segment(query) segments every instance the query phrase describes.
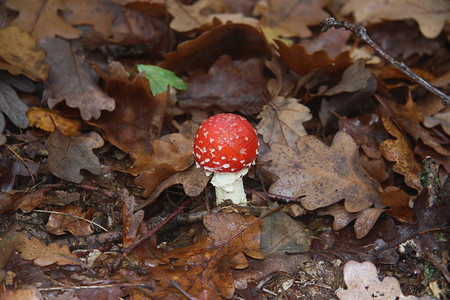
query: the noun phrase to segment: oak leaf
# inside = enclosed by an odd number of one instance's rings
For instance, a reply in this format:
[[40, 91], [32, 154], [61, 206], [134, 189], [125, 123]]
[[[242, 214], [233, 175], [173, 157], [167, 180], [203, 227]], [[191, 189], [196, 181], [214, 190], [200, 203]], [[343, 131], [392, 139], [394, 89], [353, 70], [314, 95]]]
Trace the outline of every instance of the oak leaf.
[[447, 107], [440, 112], [435, 113], [431, 116], [426, 116], [425, 115], [423, 124], [428, 128], [431, 128], [438, 125], [441, 125], [445, 133], [450, 136], [450, 108]]
[[363, 89], [367, 86], [368, 81], [372, 75], [371, 70], [365, 67], [365, 61], [362, 59], [358, 59], [355, 63], [350, 66], [343, 72], [341, 81], [336, 85], [328, 89], [323, 95], [329, 96], [340, 93], [345, 92], [354, 92]]
[[87, 219], [87, 212], [83, 212], [81, 207], [74, 205], [67, 205], [62, 208], [56, 211], [63, 214], [54, 213], [50, 214], [50, 216], [46, 225], [46, 231], [53, 234], [58, 235], [62, 235], [69, 232], [75, 236], [84, 236], [91, 235], [93, 231], [90, 223], [85, 220], [81, 219], [82, 218]]
[[226, 111], [237, 111], [249, 106], [257, 105], [258, 103], [262, 103], [261, 96], [265, 91], [266, 80], [263, 75], [264, 63], [262, 59], [251, 58], [247, 60], [234, 60], [228, 55], [223, 55], [216, 60], [207, 73], [200, 69], [195, 70], [190, 73], [186, 83], [189, 87], [188, 91], [178, 93], [177, 96], [181, 107], [196, 107], [204, 109], [214, 107], [218, 107]]
[[43, 108], [37, 107], [32, 107], [27, 111], [27, 115], [29, 122], [29, 126], [34, 126], [48, 132], [53, 132], [58, 128], [64, 135], [68, 135], [75, 136], [80, 135], [81, 122], [76, 119], [70, 119], [61, 115], [60, 111]]
[[127, 189], [123, 189], [120, 196], [122, 204], [122, 236], [123, 246], [125, 249], [132, 245], [135, 241], [137, 235], [137, 231], [144, 218], [144, 210], [135, 210], [135, 197], [132, 195], [130, 195]]
[[379, 147], [384, 157], [388, 160], [394, 162], [393, 169], [395, 172], [405, 176], [405, 182], [407, 185], [420, 191], [423, 189], [420, 181], [421, 165], [415, 160], [414, 155], [406, 138], [391, 120], [383, 116], [382, 117], [382, 121], [385, 128], [390, 134], [397, 139], [388, 139], [381, 143]]
[[38, 41], [45, 37], [53, 38], [57, 35], [69, 39], [74, 39], [80, 37], [82, 34], [81, 30], [75, 28], [61, 19], [58, 12], [66, 9], [64, 2], [60, 0], [31, 0], [6, 0], [5, 5], [12, 10], [19, 11], [19, 15], [11, 24], [19, 27], [23, 31], [28, 32]]
[[81, 182], [83, 178], [80, 173], [81, 169], [85, 169], [96, 175], [100, 175], [101, 171], [101, 166], [98, 158], [91, 150], [103, 146], [104, 142], [100, 135], [93, 131], [87, 134], [75, 137], [71, 136], [65, 136], [58, 130], [50, 135], [47, 141], [48, 157], [48, 166], [51, 172], [56, 176], [63, 179], [77, 183]]
[[386, 20], [403, 20], [411, 18], [415, 19], [418, 23], [421, 31], [424, 36], [430, 39], [436, 38], [443, 29], [446, 22], [450, 17], [449, 4], [447, 0], [435, 0], [427, 2], [427, 6], [420, 0], [404, 0], [400, 1], [394, 0], [350, 0], [345, 2], [341, 12], [345, 15], [349, 14], [353, 12], [356, 22], [371, 23], [377, 23]]
[[284, 145], [276, 144], [271, 145], [272, 150], [261, 157], [262, 167], [277, 177], [269, 189], [270, 193], [291, 197], [306, 196], [300, 200], [302, 205], [309, 210], [325, 207], [345, 199], [345, 209], [350, 212], [358, 212], [374, 204], [380, 204], [380, 186], [362, 167], [359, 162], [359, 153], [358, 148], [351, 136], [343, 132], [337, 132], [330, 148], [316, 137], [308, 135], [300, 138], [297, 143], [298, 151]]
[[112, 111], [115, 106], [114, 100], [98, 87], [97, 83], [92, 79], [86, 63], [77, 55], [69, 42], [58, 38], [53, 39], [44, 39], [37, 43], [47, 51], [47, 55], [46, 62], [52, 65], [49, 75], [48, 82], [52, 89], [45, 91], [44, 98], [48, 98], [48, 104], [51, 109], [64, 99], [68, 106], [79, 109], [83, 120], [89, 120], [92, 118], [99, 119], [102, 110]]
[[307, 134], [303, 124], [305, 122], [312, 119], [312, 117], [309, 108], [300, 103], [296, 98], [285, 98], [280, 96], [275, 98], [270, 102], [264, 106], [262, 111], [258, 116], [261, 120], [256, 128], [257, 132], [263, 136], [264, 142], [270, 145], [277, 143], [287, 145], [296, 150], [296, 143], [299, 138]]
[[28, 109], [27, 105], [21, 101], [16, 92], [11, 86], [4, 83], [0, 81], [0, 115], [2, 111], [17, 127], [24, 129], [28, 126], [28, 119], [26, 113]]
[[309, 37], [312, 33], [308, 26], [313, 26], [318, 25], [321, 21], [330, 15], [322, 8], [327, 4], [328, 0], [314, 0], [310, 1], [294, 0], [283, 0], [279, 1], [275, 0], [269, 0], [267, 1], [259, 1], [256, 10], [262, 15], [260, 24], [265, 27], [269, 27], [275, 31], [275, 33], [283, 37], [290, 37], [297, 36], [303, 38]]
[[408, 296], [409, 297], [404, 296], [401, 290], [399, 282], [396, 278], [389, 276], [385, 277], [382, 282], [378, 278], [377, 269], [375, 265], [368, 261], [361, 263], [351, 260], [344, 265], [344, 280], [347, 286], [346, 290], [341, 288], [336, 291], [338, 298], [342, 300], [349, 300], [358, 299], [362, 300], [383, 299], [415, 300], [424, 299], [432, 299], [427, 296], [422, 297]]
[[8, 70], [11, 74], [16, 75], [23, 74], [33, 80], [38, 81], [43, 81], [47, 78], [50, 67], [48, 64], [44, 63], [45, 56], [45, 52], [36, 48], [36, 42], [28, 33], [22, 32], [16, 26], [11, 26], [6, 28], [0, 29], [0, 59], [0, 69]]

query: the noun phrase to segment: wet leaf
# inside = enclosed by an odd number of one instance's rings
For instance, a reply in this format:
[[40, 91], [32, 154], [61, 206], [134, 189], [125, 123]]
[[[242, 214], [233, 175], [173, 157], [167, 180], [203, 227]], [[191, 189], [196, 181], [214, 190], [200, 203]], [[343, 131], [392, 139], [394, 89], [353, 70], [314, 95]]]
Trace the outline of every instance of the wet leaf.
[[362, 59], [358, 59], [355, 63], [350, 66], [343, 72], [341, 81], [336, 85], [328, 89], [323, 95], [329, 96], [340, 93], [345, 92], [353, 92], [366, 88], [368, 80], [373, 76], [371, 70], [365, 67], [365, 61]]
[[6, 62], [0, 61], [0, 69], [8, 70], [11, 74], [16, 75], [23, 74], [33, 80], [39, 81], [43, 81], [47, 78], [50, 67], [48, 64], [44, 63], [45, 52], [36, 48], [36, 42], [29, 34], [22, 32], [15, 26], [0, 29], [0, 57]]
[[48, 154], [48, 166], [51, 172], [56, 176], [63, 179], [77, 183], [80, 183], [83, 179], [80, 173], [81, 169], [87, 170], [94, 174], [99, 175], [101, 172], [101, 166], [99, 160], [91, 150], [101, 147], [104, 143], [103, 140], [99, 134], [95, 132], [91, 132], [77, 137], [65, 136], [58, 130], [50, 135], [47, 142]]
[[89, 120], [92, 118], [99, 119], [102, 110], [112, 111], [115, 107], [113, 99], [106, 95], [106, 93], [99, 88], [97, 84], [91, 77], [88, 66], [74, 50], [69, 42], [58, 38], [53, 39], [44, 39], [39, 42], [39, 46], [43, 47], [47, 52], [46, 62], [52, 65], [49, 75], [48, 82], [52, 89], [45, 92], [44, 98], [48, 97], [49, 108], [53, 108], [60, 102], [64, 100], [69, 107], [78, 108], [83, 120]]
[[18, 127], [22, 129], [28, 127], [28, 119], [26, 113], [28, 109], [28, 106], [22, 102], [12, 87], [0, 81], [0, 111], [7, 115], [10, 120]]
[[278, 177], [269, 189], [270, 193], [291, 197], [297, 197], [305, 195], [301, 200], [303, 206], [309, 210], [325, 207], [345, 199], [345, 209], [350, 212], [357, 212], [374, 204], [379, 204], [380, 188], [361, 166], [359, 160], [358, 147], [349, 135], [343, 132], [338, 132], [335, 136], [331, 147], [327, 146], [316, 137], [307, 135], [299, 139], [297, 145], [298, 151], [284, 145], [272, 144], [272, 150], [261, 158], [263, 168]]
[[307, 134], [302, 124], [312, 118], [309, 108], [299, 103], [298, 99], [292, 98], [276, 97], [270, 102], [264, 106], [262, 111], [257, 117], [262, 120], [256, 127], [257, 132], [263, 136], [264, 142], [270, 145], [277, 143], [287, 145], [293, 149], [297, 148], [296, 144], [298, 139]]
[[63, 1], [59, 0], [35, 0], [31, 1], [23, 0], [6, 0], [5, 5], [11, 9], [19, 12], [18, 17], [11, 24], [17, 26], [23, 31], [28, 32], [38, 41], [46, 37], [51, 38], [55, 38], [56, 35], [69, 39], [74, 39], [80, 37], [82, 33], [81, 30], [74, 28], [58, 16], [58, 11], [62, 11], [66, 8]]

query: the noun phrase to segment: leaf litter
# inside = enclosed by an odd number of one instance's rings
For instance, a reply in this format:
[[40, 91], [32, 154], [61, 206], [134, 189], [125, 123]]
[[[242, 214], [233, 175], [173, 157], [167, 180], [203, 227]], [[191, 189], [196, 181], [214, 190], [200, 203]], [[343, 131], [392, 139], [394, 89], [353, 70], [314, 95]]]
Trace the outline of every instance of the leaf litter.
[[[331, 29], [321, 35], [319, 23], [330, 15], [362, 23], [376, 42], [415, 71], [448, 94], [448, 25], [448, 4], [440, 0], [417, 6], [414, 0], [389, 2], [389, 10], [378, 0], [362, 6], [356, 1], [250, 1], [91, 1], [53, 0], [49, 1], [7, 1], [0, 8], [0, 146], [0, 216], [3, 226], [0, 243], [0, 297], [24, 299], [55, 298], [90, 299], [180, 299], [187, 297], [202, 299], [279, 297], [313, 299], [394, 298], [405, 299], [440, 298], [448, 289], [449, 163], [448, 99], [443, 101], [381, 59], [349, 31]], [[192, 144], [196, 129], [205, 118], [221, 112], [235, 112], [247, 118], [258, 132], [260, 157], [243, 181], [250, 205], [214, 207], [214, 193], [208, 182], [211, 178], [193, 163]]]

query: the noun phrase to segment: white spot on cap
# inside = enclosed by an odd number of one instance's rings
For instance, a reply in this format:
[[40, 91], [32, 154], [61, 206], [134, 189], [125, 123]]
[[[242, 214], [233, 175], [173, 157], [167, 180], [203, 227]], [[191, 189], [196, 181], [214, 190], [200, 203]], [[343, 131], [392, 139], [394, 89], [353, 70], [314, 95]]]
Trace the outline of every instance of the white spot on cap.
[[206, 163], [210, 161], [210, 158], [206, 158], [204, 161], [205, 163], [206, 161]]
[[245, 137], [245, 141], [249, 141], [249, 138], [247, 137]]
[[223, 168], [225, 168], [225, 169], [230, 167], [230, 164], [225, 164], [224, 163]]
[[210, 139], [210, 143], [213, 143], [215, 140], [214, 139]]
[[245, 161], [246, 160], [241, 160], [240, 163], [244, 163]]
[[219, 162], [213, 161], [213, 164], [220, 165], [222, 164]]
[[224, 156], [221, 157], [222, 160], [226, 160], [226, 157]]
[[237, 169], [233, 168], [229, 170], [231, 171], [232, 172], [233, 172]]
[[199, 160], [201, 157], [202, 156], [198, 153], [196, 153], [195, 155]]
[[205, 138], [206, 138], [209, 133], [208, 131], [205, 131], [203, 134]]
[[233, 157], [232, 159], [233, 161], [237, 161], [237, 158]]
[[246, 154], [246, 148], [242, 148], [240, 151], [241, 154]]
[[221, 151], [223, 148], [223, 146], [218, 146], [218, 150]]

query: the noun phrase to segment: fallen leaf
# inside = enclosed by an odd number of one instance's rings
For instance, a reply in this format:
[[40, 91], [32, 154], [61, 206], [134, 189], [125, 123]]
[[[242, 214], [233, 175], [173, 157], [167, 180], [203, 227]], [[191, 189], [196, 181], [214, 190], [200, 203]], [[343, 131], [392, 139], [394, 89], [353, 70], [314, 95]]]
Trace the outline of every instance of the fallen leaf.
[[61, 115], [60, 111], [37, 107], [32, 107], [27, 111], [27, 115], [29, 122], [29, 126], [34, 126], [48, 132], [53, 132], [57, 129], [61, 131], [64, 135], [69, 136], [76, 136], [81, 134], [80, 132], [81, 122], [76, 119], [70, 119]]
[[[84, 236], [91, 235], [93, 232], [90, 222], [80, 219], [81, 218], [87, 219], [87, 212], [83, 212], [81, 207], [73, 205], [67, 205], [62, 208], [55, 211], [59, 212], [64, 214], [51, 214], [46, 225], [46, 231], [53, 234], [58, 235], [62, 235], [68, 232], [75, 236]], [[80, 218], [75, 218], [73, 216], [78, 217]]]
[[388, 165], [387, 167], [386, 162], [383, 157], [376, 159], [371, 159], [365, 155], [361, 155], [360, 158], [360, 163], [363, 167], [372, 177], [376, 179], [376, 181], [381, 183], [385, 181], [389, 178], [390, 174], [390, 172], [388, 172]]
[[359, 155], [357, 145], [349, 135], [343, 132], [339, 132], [335, 135], [331, 148], [326, 145], [316, 137], [308, 135], [300, 138], [297, 143], [297, 151], [285, 145], [275, 144], [271, 146], [272, 150], [263, 156], [261, 160], [263, 168], [278, 178], [270, 187], [269, 192], [278, 195], [293, 197], [306, 196], [301, 199], [302, 205], [309, 210], [325, 207], [345, 199], [345, 209], [350, 212], [358, 212], [374, 204], [380, 204], [380, 187], [359, 164]]
[[262, 15], [260, 25], [273, 29], [278, 36], [287, 37], [297, 36], [301, 38], [311, 37], [312, 33], [308, 27], [309, 26], [315, 26], [330, 15], [323, 9], [328, 1], [318, 0], [307, 1], [297, 0], [292, 1], [286, 0], [279, 1], [275, 0], [270, 0], [266, 1], [259, 1], [256, 7], [257, 11]]
[[290, 76], [289, 71], [286, 67], [280, 60], [277, 56], [273, 56], [271, 60], [266, 60], [265, 64], [267, 68], [271, 70], [271, 71], [275, 76], [275, 78], [270, 78], [267, 83], [267, 89], [271, 97], [274, 98], [278, 96], [282, 96], [286, 97], [290, 96], [293, 91], [295, 87], [295, 83], [294, 79]]
[[3, 114], [0, 113], [0, 146], [4, 144], [7, 140], [5, 136], [2, 134], [4, 130], [5, 126], [5, 120]]
[[386, 210], [386, 213], [392, 216], [401, 222], [406, 223], [412, 223], [416, 222], [416, 218], [411, 204], [412, 204], [414, 197], [409, 195], [404, 191], [392, 186], [387, 186], [381, 196], [381, 200], [384, 204], [391, 208]]
[[166, 53], [164, 56], [165, 60], [159, 64], [159, 66], [173, 71], [178, 74], [191, 71], [197, 69], [207, 70], [221, 55], [226, 54], [230, 55], [234, 59], [244, 59], [252, 57], [271, 57], [272, 54], [263, 34], [254, 27], [244, 24], [238, 24], [229, 23], [214, 27], [196, 38], [182, 43], [177, 46], [177, 51]]
[[174, 17], [169, 26], [174, 30], [180, 32], [188, 32], [212, 23], [214, 18], [218, 19], [223, 23], [229, 22], [247, 24], [257, 28], [258, 24], [258, 20], [254, 18], [246, 17], [239, 13], [231, 13], [227, 11], [225, 1], [217, 1], [203, 0], [197, 1], [191, 5], [185, 5], [177, 0], [169, 0], [167, 3], [167, 11]]
[[144, 72], [146, 77], [150, 83], [150, 87], [154, 96], [165, 92], [168, 90], [168, 87], [172, 87], [181, 90], [187, 90], [187, 86], [182, 79], [177, 76], [171, 71], [152, 65], [147, 65], [139, 64], [135, 66], [139, 72]]
[[190, 167], [185, 170], [176, 172], [168, 178], [163, 181], [154, 189], [152, 193], [146, 201], [135, 208], [140, 209], [153, 203], [165, 189], [169, 187], [177, 184], [181, 184], [186, 195], [193, 197], [198, 196], [205, 188], [211, 177], [206, 175], [204, 170], [192, 164]]
[[340, 230], [347, 226], [350, 222], [356, 219], [356, 221], [354, 225], [354, 229], [357, 239], [361, 239], [367, 235], [373, 227], [381, 214], [385, 211], [385, 209], [372, 207], [366, 208], [361, 211], [357, 212], [348, 212], [341, 204], [335, 204], [318, 212], [318, 215], [332, 215], [334, 218], [333, 226], [333, 230]]
[[450, 108], [447, 107], [440, 112], [438, 112], [431, 116], [426, 116], [425, 115], [423, 124], [428, 128], [430, 128], [434, 127], [440, 124], [442, 128], [447, 135], [450, 135]]
[[135, 176], [139, 175], [135, 180], [136, 185], [144, 188], [144, 197], [149, 197], [159, 184], [176, 172], [186, 169], [193, 154], [193, 140], [187, 139], [180, 134], [174, 133], [160, 139], [152, 142], [153, 149], [153, 153], [149, 155], [138, 157], [131, 169], [123, 170], [122, 171], [127, 172]]
[[35, 265], [42, 266], [47, 266], [52, 264], [65, 265], [81, 265], [80, 259], [75, 255], [71, 253], [67, 245], [61, 246], [54, 243], [46, 245], [37, 238], [28, 239], [23, 233], [18, 233], [17, 236], [19, 242], [15, 248], [19, 252], [21, 257], [25, 260], [33, 260]]
[[422, 300], [431, 299], [427, 296], [422, 297], [408, 296], [409, 297], [404, 296], [401, 290], [399, 282], [396, 278], [389, 276], [385, 277], [382, 282], [378, 278], [377, 269], [375, 265], [368, 261], [361, 263], [351, 260], [346, 263], [344, 267], [344, 280], [347, 286], [346, 290], [341, 288], [336, 291], [338, 298], [342, 300], [362, 299], [360, 300], [384, 299], [415, 300], [424, 299]]
[[[450, 19], [449, 5], [446, 0], [437, 0], [429, 1], [426, 6], [419, 0], [404, 0], [400, 1], [392, 0], [366, 0], [362, 1], [358, 0], [347, 0], [341, 10], [344, 15], [353, 14], [357, 23], [377, 23], [386, 20], [403, 20], [411, 18], [416, 20], [423, 35], [429, 39], [433, 39], [437, 37], [444, 27], [446, 20]], [[431, 14], [434, 18], [429, 18]]]
[[0, 112], [2, 112], [18, 127], [22, 129], [28, 127], [28, 119], [26, 113], [29, 107], [21, 101], [14, 89], [10, 86], [0, 81]]
[[23, 74], [33, 80], [38, 81], [43, 81], [47, 78], [50, 67], [48, 64], [44, 63], [45, 56], [45, 52], [36, 48], [36, 41], [28, 34], [20, 31], [17, 27], [12, 26], [6, 28], [0, 29], [0, 57], [4, 62], [0, 60], [0, 69], [8, 70], [11, 74], [16, 75]]
[[110, 76], [106, 78], [106, 90], [109, 95], [115, 99], [116, 105], [116, 109], [111, 112], [104, 112], [98, 120], [92, 120], [90, 124], [101, 128], [109, 142], [125, 152], [131, 154], [135, 158], [152, 154], [152, 143], [155, 139], [159, 138], [166, 110], [169, 93], [163, 93], [156, 96], [152, 96], [149, 83], [144, 74], [139, 74], [130, 80], [125, 69], [119, 62], [112, 62], [109, 66]]
[[351, 60], [348, 51], [343, 52], [333, 59], [330, 58], [327, 53], [323, 50], [318, 51], [311, 54], [307, 52], [303, 46], [296, 44], [289, 46], [280, 41], [276, 40], [277, 48], [279, 52], [280, 58], [288, 68], [301, 75], [305, 75], [314, 70], [318, 69], [322, 69], [325, 74], [341, 74], [345, 69], [351, 65]]
[[0, 213], [11, 210], [22, 209], [26, 213], [30, 212], [37, 207], [41, 205], [43, 201], [47, 199], [48, 196], [45, 194], [51, 189], [44, 189], [40, 190], [34, 190], [36, 191], [26, 193], [22, 191], [11, 190], [4, 192], [0, 193]]
[[138, 227], [142, 222], [144, 218], [144, 210], [137, 210], [135, 213], [135, 197], [129, 194], [128, 190], [123, 189], [121, 194], [122, 210], [122, 234], [123, 248], [125, 249], [131, 246], [135, 241], [137, 234]]
[[74, 39], [80, 37], [82, 33], [80, 30], [73, 27], [60, 18], [57, 12], [65, 10], [64, 2], [60, 0], [34, 0], [30, 1], [26, 0], [6, 0], [5, 4], [8, 8], [19, 12], [18, 16], [11, 24], [19, 27], [23, 31], [28, 32], [38, 41], [46, 37], [51, 38], [55, 38], [56, 35], [69, 39]]
[[296, 143], [299, 138], [307, 134], [305, 128], [303, 127], [303, 123], [312, 119], [312, 117], [309, 108], [300, 103], [298, 99], [293, 98], [275, 97], [272, 101], [265, 105], [262, 111], [257, 117], [262, 120], [256, 127], [257, 132], [263, 136], [264, 142], [270, 145], [277, 143], [287, 145], [293, 149], [297, 149]]
[[57, 104], [64, 100], [69, 107], [78, 108], [83, 120], [89, 120], [92, 118], [99, 119], [102, 110], [113, 111], [115, 106], [114, 100], [98, 87], [97, 83], [91, 78], [87, 65], [75, 52], [72, 48], [70, 42], [57, 38], [53, 39], [44, 39], [37, 43], [47, 51], [47, 55], [46, 62], [52, 65], [49, 75], [48, 82], [51, 89], [46, 90], [43, 97], [47, 99], [49, 107], [52, 108]]
[[373, 75], [370, 69], [365, 67], [365, 61], [362, 59], [358, 59], [355, 63], [350, 66], [343, 72], [341, 81], [336, 85], [332, 87], [325, 91], [324, 95], [329, 96], [340, 93], [345, 92], [355, 92], [364, 89], [367, 85], [368, 81]]
[[239, 111], [246, 107], [262, 104], [261, 95], [265, 93], [266, 79], [263, 74], [264, 64], [263, 60], [255, 58], [251, 58], [247, 60], [234, 60], [228, 55], [222, 55], [216, 60], [207, 73], [200, 69], [190, 72], [186, 82], [189, 87], [187, 91], [178, 93], [177, 96], [181, 108], [193, 107], [205, 109], [214, 107], [218, 107], [226, 111]]
[[379, 147], [384, 157], [388, 160], [394, 162], [393, 169], [395, 172], [405, 176], [405, 182], [407, 185], [420, 191], [422, 188], [419, 177], [421, 172], [421, 165], [415, 160], [414, 155], [405, 137], [392, 121], [382, 115], [382, 121], [385, 128], [390, 134], [396, 138], [395, 140], [392, 139], [388, 139], [381, 143]]
[[36, 287], [31, 287], [24, 289], [6, 290], [0, 291], [0, 298], [3, 299], [27, 300], [42, 300], [43, 298], [41, 294]]
[[99, 160], [91, 150], [103, 146], [104, 142], [100, 135], [94, 131], [77, 137], [65, 136], [58, 130], [50, 135], [47, 141], [48, 157], [48, 166], [51, 172], [56, 176], [62, 179], [78, 183], [80, 183], [83, 179], [80, 173], [81, 169], [85, 169], [96, 175], [100, 175], [101, 171], [101, 166]]

